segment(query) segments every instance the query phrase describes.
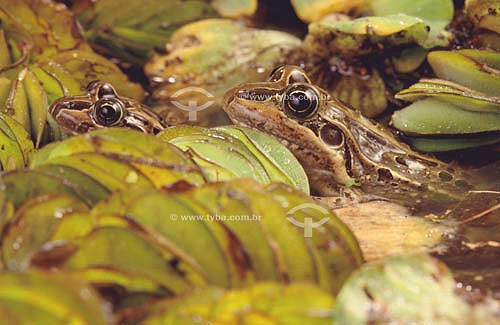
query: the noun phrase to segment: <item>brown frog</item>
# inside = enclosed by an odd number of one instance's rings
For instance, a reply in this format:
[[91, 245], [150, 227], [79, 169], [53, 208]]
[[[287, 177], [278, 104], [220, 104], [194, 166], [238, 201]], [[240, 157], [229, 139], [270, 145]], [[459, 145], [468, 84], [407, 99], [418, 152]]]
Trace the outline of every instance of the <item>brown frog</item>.
[[366, 118], [337, 99], [332, 97], [324, 90], [314, 85], [302, 69], [296, 66], [283, 66], [275, 69], [266, 82], [244, 84], [229, 91], [224, 98], [224, 109], [235, 124], [252, 127], [275, 137], [290, 149], [302, 164], [309, 177], [313, 193], [322, 196], [337, 196], [343, 193], [361, 192], [390, 199], [399, 203], [427, 211], [443, 211], [451, 203], [456, 202], [463, 198], [472, 187], [467, 175], [456, 167], [449, 165], [438, 160], [415, 152], [387, 129], [370, 119]]
[[87, 87], [87, 94], [59, 98], [50, 106], [49, 111], [53, 118], [64, 131], [70, 135], [75, 135], [87, 132], [93, 130], [106, 127], [126, 127], [142, 131], [142, 132], [156, 134], [165, 128], [158, 115], [152, 111], [146, 106], [132, 99], [124, 97], [118, 96], [112, 85], [103, 81], [95, 80], [90, 83]]

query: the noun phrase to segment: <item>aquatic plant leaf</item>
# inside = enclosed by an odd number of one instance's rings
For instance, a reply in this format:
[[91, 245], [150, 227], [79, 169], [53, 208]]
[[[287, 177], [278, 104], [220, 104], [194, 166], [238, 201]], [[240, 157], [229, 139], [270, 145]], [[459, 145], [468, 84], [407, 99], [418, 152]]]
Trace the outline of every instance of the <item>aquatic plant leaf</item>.
[[337, 54], [346, 57], [350, 57], [368, 54], [374, 52], [378, 52], [383, 48], [405, 45], [419, 45], [424, 47], [428, 38], [429, 33], [424, 22], [421, 19], [403, 14], [396, 14], [377, 17], [364, 17], [348, 21], [340, 21], [336, 22], [322, 21], [316, 22], [309, 25], [309, 32], [304, 41], [304, 46], [311, 52], [318, 56], [327, 57]]
[[468, 17], [474, 24], [476, 29], [485, 29], [493, 31], [500, 34], [500, 24], [498, 20], [498, 15], [500, 12], [500, 2], [496, 0], [468, 0], [465, 2], [465, 6], [464, 10]]
[[223, 17], [236, 18], [240, 18], [246, 16], [252, 16], [256, 12], [257, 8], [258, 0], [212, 0], [211, 4]]
[[229, 134], [237, 138], [245, 144], [263, 163], [266, 171], [270, 176], [271, 181], [276, 182], [281, 182], [293, 186], [309, 195], [309, 182], [304, 170], [295, 158], [292, 153], [277, 141], [263, 133], [257, 131], [250, 128], [232, 126], [230, 127], [218, 127], [215, 129]]
[[465, 87], [449, 81], [438, 79], [421, 79], [418, 83], [413, 85], [409, 88], [401, 91], [395, 95], [395, 98], [401, 99], [414, 102], [424, 98], [431, 97], [456, 105], [463, 109], [472, 111], [483, 112], [500, 112], [500, 97], [488, 95]]
[[0, 310], [6, 310], [25, 324], [47, 323], [54, 324], [85, 324], [106, 325], [111, 323], [112, 319], [111, 311], [107, 303], [103, 301], [93, 289], [79, 279], [62, 272], [51, 273], [38, 271], [22, 272], [9, 272], [5, 271], [0, 274]]
[[324, 325], [333, 323], [329, 312], [335, 301], [332, 296], [312, 285], [302, 284], [294, 284], [287, 286], [270, 283], [262, 283], [248, 288], [229, 291], [225, 291], [212, 287], [199, 289], [188, 295], [161, 301], [151, 307], [152, 313], [142, 322], [146, 325], [159, 324], [194, 324], [198, 322], [209, 322], [213, 324], [233, 324], [240, 322], [251, 325], [256, 324], [307, 324]]
[[75, 211], [84, 211], [89, 208], [82, 202], [67, 194], [54, 194], [50, 195], [42, 194], [42, 195], [29, 198], [17, 209], [14, 219], [10, 221], [8, 227], [3, 230], [4, 234], [2, 241], [2, 257], [5, 262], [7, 270], [24, 271], [30, 266], [31, 259], [35, 253], [39, 251], [46, 242], [48, 242], [55, 228], [65, 213]]
[[337, 297], [337, 302], [334, 308], [333, 318], [336, 324], [365, 324], [370, 321], [374, 322], [423, 323], [474, 323], [483, 317], [483, 313], [489, 313], [478, 308], [477, 313], [471, 311], [473, 307], [456, 295], [456, 284], [452, 275], [445, 265], [430, 257], [423, 255], [401, 256], [390, 257], [376, 264], [367, 264], [354, 273], [344, 286]]
[[402, 49], [400, 56], [392, 56], [392, 62], [396, 70], [401, 73], [407, 73], [411, 72], [415, 70], [425, 61], [427, 54], [427, 50], [421, 47], [411, 47], [413, 48]]
[[451, 38], [451, 34], [445, 30], [446, 26], [451, 23], [454, 13], [454, 6], [452, 0], [404, 0], [400, 1], [382, 0], [367, 0], [371, 13], [376, 16], [380, 16], [391, 15], [401, 13], [422, 19], [430, 28], [428, 41], [426, 40], [424, 47], [429, 48], [437, 46], [447, 46]]
[[203, 173], [197, 165], [184, 153], [180, 149], [153, 136], [141, 132], [123, 128], [106, 128], [70, 138], [66, 140], [46, 146], [35, 154], [31, 163], [32, 169], [47, 164], [59, 164], [74, 168], [101, 183], [110, 190], [125, 189], [130, 186], [161, 187], [184, 179], [197, 185], [205, 182]]
[[[500, 96], [500, 70], [488, 66], [484, 63], [493, 59], [483, 59], [475, 60], [469, 56], [463, 55], [459, 52], [445, 51], [434, 51], [429, 53], [427, 58], [436, 75], [440, 78], [454, 82], [489, 95]], [[500, 56], [499, 54], [494, 55], [494, 57]], [[498, 59], [494, 59], [497, 63]]]
[[[265, 185], [264, 191], [278, 201], [286, 211], [286, 217], [289, 218], [302, 225], [308, 222], [312, 222], [318, 226], [311, 230], [312, 234], [309, 243], [315, 248], [314, 251], [320, 274], [319, 282], [323, 288], [328, 288], [330, 292], [338, 292], [353, 270], [357, 269], [363, 263], [363, 257], [357, 241], [347, 226], [333, 213], [327, 210], [323, 206], [316, 204], [307, 204], [305, 200], [306, 198], [304, 194], [282, 184], [278, 183]], [[306, 228], [301, 230], [306, 237]], [[326, 241], [331, 244], [325, 245]]]
[[365, 117], [375, 117], [384, 112], [387, 107], [386, 86], [378, 70], [374, 67], [370, 67], [367, 74], [363, 76], [355, 75], [335, 75], [330, 81], [326, 83], [324, 88], [333, 96], [337, 97], [344, 102], [361, 112]]
[[18, 168], [22, 168], [28, 164], [34, 149], [33, 144], [29, 138], [29, 135], [21, 124], [6, 114], [0, 112], [0, 164], [1, 162], [0, 170], [10, 170]]
[[[87, 38], [96, 51], [119, 58], [129, 63], [141, 65], [147, 62], [152, 57], [154, 48], [163, 49], [173, 32], [185, 24], [198, 20], [218, 17], [217, 13], [206, 1], [192, 0], [187, 1], [179, 0], [171, 0], [167, 1], [151, 0], [130, 3], [125, 7], [121, 1], [113, 0], [101, 0], [94, 3], [83, 5], [79, 3], [74, 4], [73, 8], [76, 12], [78, 19], [85, 29]], [[228, 7], [232, 2], [218, 0], [213, 2], [214, 7], [224, 12], [238, 16], [240, 13], [239, 2], [236, 7]]]
[[[225, 256], [223, 251], [220, 246], [218, 241], [208, 224], [214, 221], [203, 220], [176, 220], [181, 216], [194, 216], [202, 215], [201, 211], [196, 209], [173, 196], [168, 196], [163, 193], [158, 192], [144, 195], [135, 198], [132, 203], [127, 204], [127, 214], [132, 219], [149, 231], [162, 237], [172, 243], [182, 251], [194, 261], [193, 265], [202, 274], [198, 275], [210, 283], [224, 287], [229, 287], [232, 274], [230, 274], [227, 260], [230, 256]], [[171, 217], [173, 212], [177, 219]], [[190, 237], [190, 241], [185, 239]]]
[[[156, 55], [145, 67], [145, 72], [154, 86], [153, 98], [165, 106], [160, 113], [169, 124], [179, 124], [183, 123], [209, 125], [228, 120], [220, 109], [221, 98], [227, 90], [243, 82], [264, 80], [272, 69], [276, 66], [283, 63], [291, 64], [296, 60], [290, 57], [300, 49], [301, 41], [296, 37], [283, 32], [250, 28], [233, 21], [221, 19], [208, 19], [183, 26], [173, 34], [167, 46], [168, 54], [164, 55]], [[188, 112], [189, 102], [195, 103], [198, 109], [195, 120]]]
[[47, 174], [40, 171], [30, 170], [18, 170], [14, 171], [6, 172], [0, 175], [0, 184], [3, 185], [3, 189], [7, 194], [7, 199], [13, 202], [15, 207], [17, 207], [30, 197], [35, 195], [44, 194], [52, 194], [65, 193], [70, 195], [90, 206], [94, 203], [92, 200], [93, 195], [87, 193], [81, 188], [79, 188], [77, 184], [73, 184], [62, 178], [57, 178], [52, 175]]
[[139, 235], [124, 228], [118, 227], [102, 227], [94, 230], [86, 236], [82, 238], [77, 250], [65, 263], [64, 268], [70, 270], [80, 270], [89, 268], [106, 266], [127, 272], [152, 280], [160, 284], [174, 293], [179, 293], [188, 289], [190, 285], [177, 270], [165, 261], [160, 252]]
[[361, 10], [365, 4], [365, 0], [290, 0], [299, 18], [308, 23], [320, 20], [325, 16], [332, 13], [338, 13], [351, 14], [353, 15]]
[[406, 133], [427, 135], [434, 134], [471, 134], [476, 133], [500, 131], [500, 114], [487, 112], [475, 112], [463, 109], [450, 103], [432, 98], [428, 98], [416, 102], [394, 113], [392, 117], [392, 124], [398, 129]]
[[220, 127], [212, 129], [206, 129], [198, 127], [184, 126], [167, 128], [157, 136], [168, 141], [189, 153], [211, 181], [222, 181], [240, 177], [252, 178], [264, 184], [274, 181], [280, 181], [296, 187], [308, 194], [309, 188], [307, 177], [301, 166], [290, 152], [277, 141], [263, 134], [247, 128], [237, 127]]
[[460, 137], [446, 138], [441, 139], [431, 138], [407, 137], [406, 139], [414, 149], [423, 152], [441, 152], [459, 150], [468, 149], [483, 146], [495, 144], [500, 142], [500, 135], [496, 134], [491, 135], [468, 135]]

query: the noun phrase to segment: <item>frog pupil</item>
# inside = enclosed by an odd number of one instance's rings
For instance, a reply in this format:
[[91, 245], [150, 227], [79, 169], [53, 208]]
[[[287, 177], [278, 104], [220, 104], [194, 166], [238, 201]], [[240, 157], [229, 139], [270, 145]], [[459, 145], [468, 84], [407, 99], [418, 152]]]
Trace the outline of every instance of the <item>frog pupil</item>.
[[288, 102], [291, 109], [297, 112], [303, 112], [307, 110], [311, 105], [311, 100], [307, 95], [305, 92], [298, 91], [291, 94], [290, 95], [289, 102]]

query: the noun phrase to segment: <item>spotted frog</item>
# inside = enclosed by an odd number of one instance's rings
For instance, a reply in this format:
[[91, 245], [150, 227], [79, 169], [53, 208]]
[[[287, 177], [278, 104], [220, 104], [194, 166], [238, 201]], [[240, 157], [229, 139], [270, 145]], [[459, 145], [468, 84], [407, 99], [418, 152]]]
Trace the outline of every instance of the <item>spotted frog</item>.
[[309, 177], [313, 193], [319, 196], [337, 196], [343, 193], [352, 193], [351, 189], [358, 192], [385, 198], [426, 211], [443, 211], [450, 203], [460, 201], [473, 186], [467, 175], [458, 168], [435, 159], [418, 153], [402, 142], [388, 129], [365, 117], [322, 89], [314, 85], [304, 71], [299, 66], [283, 66], [275, 69], [266, 82], [244, 84], [229, 91], [224, 97], [224, 109], [235, 124], [252, 127], [275, 137], [290, 149], [301, 163]]
[[112, 85], [103, 81], [95, 80], [86, 87], [87, 93], [82, 95], [63, 97], [57, 100], [50, 106], [49, 111], [53, 118], [64, 131], [71, 136], [106, 127], [126, 127], [142, 131], [142, 132], [155, 134], [166, 128], [157, 115], [146, 106], [132, 99], [118, 96]]

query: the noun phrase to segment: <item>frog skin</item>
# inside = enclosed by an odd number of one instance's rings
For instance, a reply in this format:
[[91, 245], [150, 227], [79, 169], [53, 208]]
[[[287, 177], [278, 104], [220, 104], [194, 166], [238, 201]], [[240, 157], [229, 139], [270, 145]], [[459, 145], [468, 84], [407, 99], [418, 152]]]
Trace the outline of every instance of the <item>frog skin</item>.
[[267, 82], [243, 84], [229, 91], [223, 98], [224, 110], [235, 124], [254, 128], [273, 136], [290, 149], [303, 166], [310, 180], [312, 192], [319, 196], [338, 196], [349, 188], [360, 189], [364, 193], [393, 200], [404, 205], [428, 211], [442, 210], [451, 203], [461, 200], [472, 187], [469, 177], [459, 168], [413, 151], [409, 146], [402, 142], [389, 130], [360, 114], [312, 83], [303, 70], [296, 66], [284, 66], [274, 69]]
[[69, 135], [75, 135], [102, 128], [109, 127], [126, 127], [138, 130], [147, 133], [156, 134], [165, 128], [158, 115], [153, 112], [146, 106], [132, 99], [118, 96], [112, 85], [103, 81], [95, 80], [90, 83], [86, 88], [87, 94], [59, 98], [50, 106], [49, 111], [52, 116], [59, 126]]

